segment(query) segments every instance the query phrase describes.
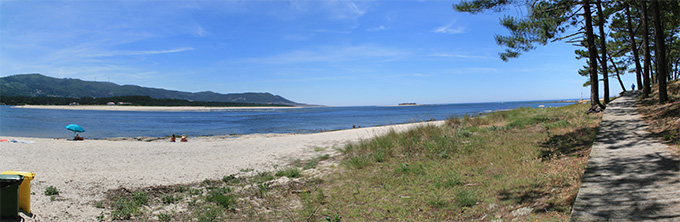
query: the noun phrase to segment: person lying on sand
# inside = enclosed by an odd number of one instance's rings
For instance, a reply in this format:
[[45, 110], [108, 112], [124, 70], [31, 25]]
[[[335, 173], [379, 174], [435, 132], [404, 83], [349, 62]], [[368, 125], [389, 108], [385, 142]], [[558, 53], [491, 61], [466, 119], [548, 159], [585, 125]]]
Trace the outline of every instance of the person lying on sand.
[[181, 140], [179, 141], [183, 142], [187, 142], [187, 136], [186, 135], [182, 135]]

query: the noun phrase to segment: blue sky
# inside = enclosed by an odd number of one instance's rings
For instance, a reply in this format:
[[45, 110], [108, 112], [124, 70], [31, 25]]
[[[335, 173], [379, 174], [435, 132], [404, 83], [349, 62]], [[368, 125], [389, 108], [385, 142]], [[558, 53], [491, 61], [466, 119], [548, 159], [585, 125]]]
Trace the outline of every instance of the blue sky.
[[[574, 46], [559, 42], [543, 46], [508, 62], [501, 61], [497, 54], [504, 49], [496, 45], [492, 35], [507, 33], [498, 23], [502, 14], [489, 13], [473, 15], [454, 11], [451, 5], [459, 1], [214, 1], [65, 1], [1, 0], [0, 9], [0, 76], [27, 73], [41, 73], [52, 77], [102, 81], [193, 92], [212, 91], [221, 93], [268, 92], [302, 103], [341, 106], [366, 105], [390, 105], [405, 102], [428, 104], [557, 99], [588, 97], [590, 89], [581, 85], [587, 80], [576, 72], [585, 62], [574, 59]], [[631, 73], [622, 78], [627, 88], [635, 79]], [[615, 95], [622, 90], [612, 78], [611, 94]]]

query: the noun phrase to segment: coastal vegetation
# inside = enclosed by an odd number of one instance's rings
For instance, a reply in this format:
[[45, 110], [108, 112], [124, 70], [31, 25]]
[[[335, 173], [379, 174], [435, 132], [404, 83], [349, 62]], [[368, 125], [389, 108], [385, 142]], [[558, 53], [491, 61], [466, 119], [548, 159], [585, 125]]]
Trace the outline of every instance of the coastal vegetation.
[[[295, 221], [366, 221], [389, 220], [420, 221], [425, 220], [448, 221], [500, 219], [505, 220], [519, 219], [527, 221], [566, 220], [580, 185], [580, 179], [601, 118], [600, 114], [585, 114], [589, 104], [576, 104], [557, 108], [523, 108], [474, 116], [451, 117], [442, 125], [425, 126], [401, 133], [393, 132], [371, 139], [331, 149], [314, 148], [317, 157], [307, 160], [297, 160], [272, 172], [243, 171], [199, 183], [148, 187], [131, 190], [124, 188], [109, 191], [104, 201], [96, 204], [106, 209], [100, 219], [111, 220], [141, 220], [256, 221], [260, 220]], [[333, 150], [337, 154], [329, 155], [324, 152]]]
[[124, 96], [99, 98], [89, 97], [74, 98], [62, 97], [39, 97], [17, 96], [8, 96], [0, 95], [0, 104], [7, 105], [108, 105], [145, 106], [195, 106], [218, 107], [257, 107], [261, 106], [274, 107], [287, 107], [292, 105], [272, 104], [260, 104], [248, 103], [226, 102], [211, 102], [191, 101], [179, 99], [155, 99], [148, 96]]

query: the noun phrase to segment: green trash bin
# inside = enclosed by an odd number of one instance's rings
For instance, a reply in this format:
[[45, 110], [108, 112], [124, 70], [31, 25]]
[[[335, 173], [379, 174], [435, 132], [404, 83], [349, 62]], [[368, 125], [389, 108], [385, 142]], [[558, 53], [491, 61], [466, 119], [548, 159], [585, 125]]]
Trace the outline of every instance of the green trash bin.
[[19, 187], [23, 180], [23, 176], [19, 175], [0, 175], [0, 218], [14, 218], [18, 217], [19, 207], [18, 201], [19, 191]]

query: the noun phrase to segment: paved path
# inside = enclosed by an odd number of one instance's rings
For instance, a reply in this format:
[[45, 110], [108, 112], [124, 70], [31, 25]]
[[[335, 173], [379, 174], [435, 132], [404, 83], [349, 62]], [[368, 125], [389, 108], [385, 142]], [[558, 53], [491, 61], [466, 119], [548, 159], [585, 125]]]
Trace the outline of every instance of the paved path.
[[669, 148], [652, 137], [645, 129], [647, 127], [633, 106], [635, 101], [634, 96], [629, 94], [619, 98], [609, 104], [603, 116], [600, 130], [590, 154], [582, 182], [571, 216], [570, 221], [680, 221], [680, 162], [678, 158], [670, 153]]

